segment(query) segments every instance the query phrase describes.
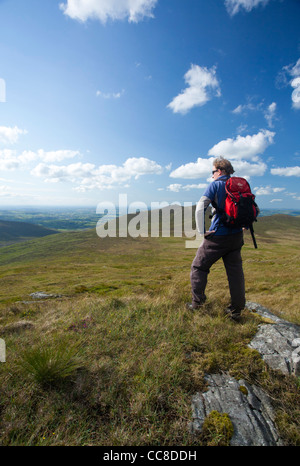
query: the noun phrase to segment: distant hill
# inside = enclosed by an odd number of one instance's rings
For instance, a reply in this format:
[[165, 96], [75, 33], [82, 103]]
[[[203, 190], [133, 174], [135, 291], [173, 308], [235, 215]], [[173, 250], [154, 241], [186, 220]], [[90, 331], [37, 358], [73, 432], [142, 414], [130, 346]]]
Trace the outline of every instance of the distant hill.
[[254, 223], [254, 229], [257, 234], [263, 237], [268, 238], [279, 238], [289, 237], [294, 235], [299, 236], [300, 232], [300, 217], [282, 214], [276, 214], [276, 215], [261, 217], [259, 215], [257, 222]]
[[46, 228], [41, 226], [28, 223], [24, 222], [6, 221], [0, 220], [0, 246], [5, 246], [17, 242], [55, 234], [58, 233], [56, 230]]

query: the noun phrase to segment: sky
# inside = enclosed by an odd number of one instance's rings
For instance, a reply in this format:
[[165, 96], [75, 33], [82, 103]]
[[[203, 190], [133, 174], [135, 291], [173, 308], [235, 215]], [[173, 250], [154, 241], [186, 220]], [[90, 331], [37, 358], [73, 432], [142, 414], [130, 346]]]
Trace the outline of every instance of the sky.
[[259, 207], [275, 209], [300, 209], [300, 0], [26, 0], [0, 0], [0, 206], [97, 206], [98, 202], [108, 201], [117, 204], [121, 194], [127, 196], [128, 202], [142, 202], [149, 205], [153, 202], [197, 202], [211, 181], [212, 163], [215, 157], [222, 156], [230, 160], [237, 176], [247, 177]]

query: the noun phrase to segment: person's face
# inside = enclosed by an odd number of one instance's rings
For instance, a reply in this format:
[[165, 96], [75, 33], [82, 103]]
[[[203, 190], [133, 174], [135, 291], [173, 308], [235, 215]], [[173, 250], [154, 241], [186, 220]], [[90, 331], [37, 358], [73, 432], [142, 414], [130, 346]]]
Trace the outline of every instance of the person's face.
[[219, 178], [222, 174], [221, 170], [220, 169], [216, 169], [216, 167], [213, 167], [212, 174], [212, 178], [215, 180]]

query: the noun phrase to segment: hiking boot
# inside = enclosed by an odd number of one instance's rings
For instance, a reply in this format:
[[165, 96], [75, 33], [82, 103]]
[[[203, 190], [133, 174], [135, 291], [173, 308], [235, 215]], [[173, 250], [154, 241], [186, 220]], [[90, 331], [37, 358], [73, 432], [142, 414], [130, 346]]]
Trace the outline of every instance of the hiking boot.
[[203, 305], [204, 303], [197, 304], [195, 303], [186, 303], [186, 309], [192, 311], [200, 309]]
[[241, 311], [235, 309], [230, 306], [224, 310], [225, 316], [236, 322], [240, 322], [241, 318]]

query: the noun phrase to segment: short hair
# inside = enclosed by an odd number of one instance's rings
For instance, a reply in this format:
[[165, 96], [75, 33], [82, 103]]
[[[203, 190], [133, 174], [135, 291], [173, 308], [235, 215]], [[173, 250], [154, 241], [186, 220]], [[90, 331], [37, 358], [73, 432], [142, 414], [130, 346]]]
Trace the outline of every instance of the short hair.
[[225, 171], [227, 175], [230, 175], [234, 173], [234, 170], [230, 161], [220, 156], [213, 161], [213, 165], [214, 165], [216, 169], [220, 169], [221, 171]]

